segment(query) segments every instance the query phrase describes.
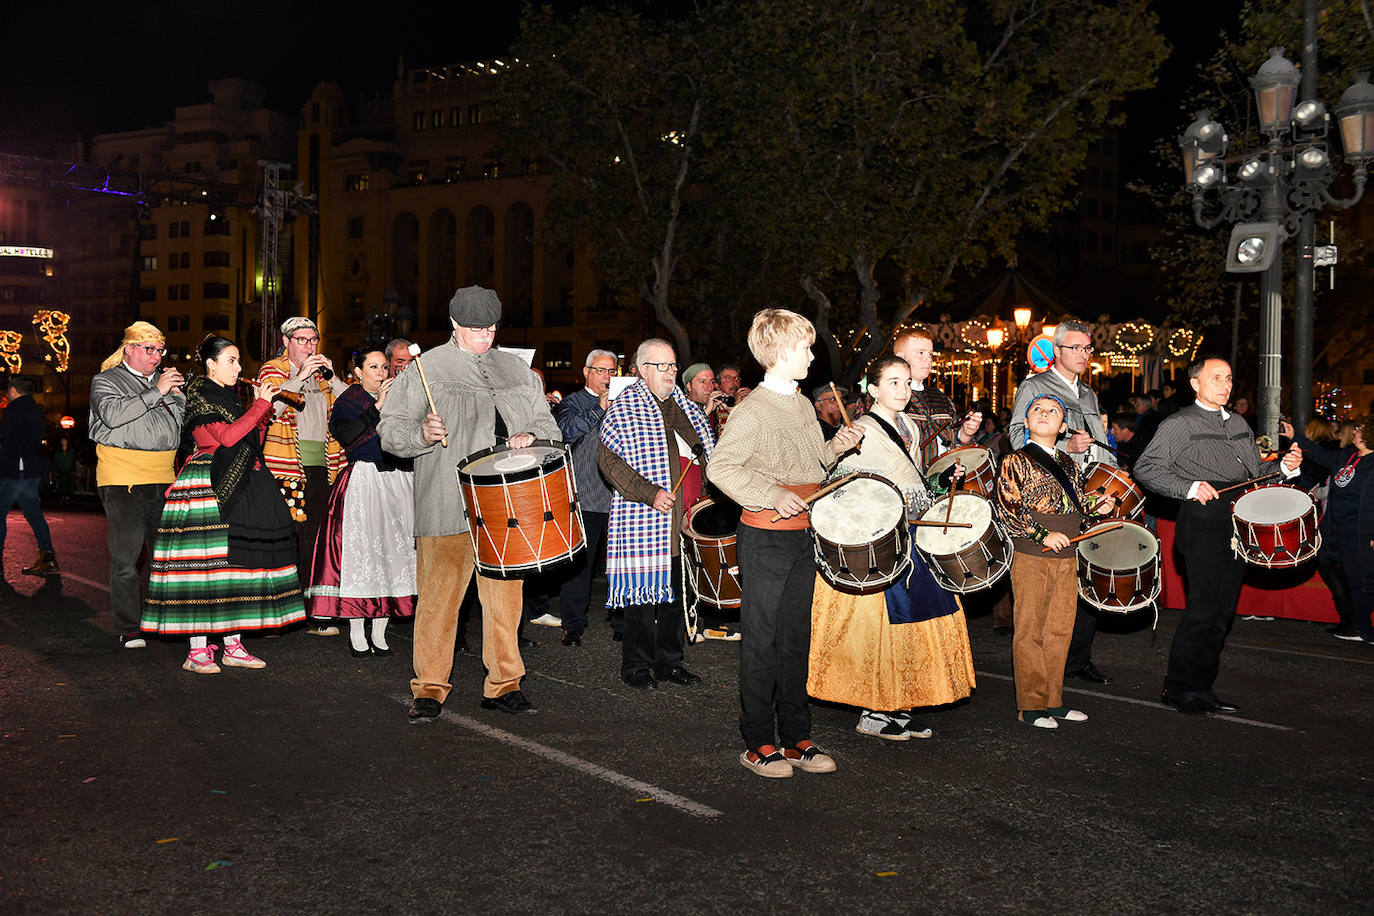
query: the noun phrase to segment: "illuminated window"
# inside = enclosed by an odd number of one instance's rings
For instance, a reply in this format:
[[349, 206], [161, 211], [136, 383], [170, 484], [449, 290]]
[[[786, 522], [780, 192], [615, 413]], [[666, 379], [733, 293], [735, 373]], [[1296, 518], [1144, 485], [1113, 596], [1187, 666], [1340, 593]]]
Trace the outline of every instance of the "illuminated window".
[[356, 173], [350, 173], [345, 176], [345, 185], [344, 190], [347, 192], [355, 192], [368, 191], [370, 184], [370, 174], [366, 172], [358, 172]]
[[157, 270], [157, 256], [153, 255], [142, 257], [142, 270], [147, 271], [153, 271]]
[[462, 122], [462, 108], [455, 106], [450, 111], [449, 127], [454, 127], [461, 126]]
[[431, 112], [431, 127], [435, 129], [444, 127], [444, 118], [442, 110], [435, 110]]
[[414, 113], [413, 120], [413, 129], [416, 131], [421, 131], [425, 130], [425, 113], [422, 111], [418, 111]]
[[473, 104], [469, 108], [468, 124], [475, 125], [483, 123], [483, 115], [480, 104]]

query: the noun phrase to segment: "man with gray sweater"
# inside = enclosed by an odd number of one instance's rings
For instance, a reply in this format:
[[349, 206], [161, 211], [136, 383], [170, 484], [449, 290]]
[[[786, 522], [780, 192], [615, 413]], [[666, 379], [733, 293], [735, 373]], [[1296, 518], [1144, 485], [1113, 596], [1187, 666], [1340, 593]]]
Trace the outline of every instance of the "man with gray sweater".
[[174, 458], [181, 440], [181, 425], [185, 408], [184, 377], [174, 368], [158, 370], [165, 351], [164, 333], [148, 322], [138, 321], [126, 328], [121, 346], [102, 363], [102, 370], [91, 379], [89, 437], [97, 444], [96, 484], [107, 518], [107, 545], [110, 555], [110, 603], [119, 645], [130, 650], [147, 646], [139, 628], [147, 566], [141, 574], [137, 562], [145, 549], [150, 564], [167, 487], [175, 478]]
[[[538, 711], [519, 689], [525, 671], [516, 636], [522, 609], [522, 580], [489, 578], [476, 568], [475, 549], [455, 471], [466, 457], [499, 444], [522, 449], [538, 438], [560, 440], [559, 430], [550, 413], [539, 378], [521, 358], [492, 348], [503, 305], [494, 291], [472, 285], [458, 290], [449, 303], [452, 339], [418, 356], [419, 370], [403, 371], [395, 380], [382, 409], [378, 429], [384, 449], [401, 458], [414, 458], [418, 594], [413, 647], [415, 676], [410, 682], [414, 701], [407, 714], [413, 724], [426, 724], [438, 716], [449, 693], [459, 610], [474, 575], [483, 610], [483, 662], [487, 670], [481, 707], [528, 715]], [[430, 409], [424, 379], [433, 395], [434, 409]]]

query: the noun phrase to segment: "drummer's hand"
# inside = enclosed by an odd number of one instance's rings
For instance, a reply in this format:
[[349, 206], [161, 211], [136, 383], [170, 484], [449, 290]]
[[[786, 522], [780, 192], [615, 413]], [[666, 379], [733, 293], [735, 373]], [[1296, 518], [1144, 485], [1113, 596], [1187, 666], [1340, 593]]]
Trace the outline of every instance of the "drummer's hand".
[[1201, 504], [1205, 505], [1208, 501], [1218, 498], [1219, 495], [1216, 489], [1207, 481], [1200, 481], [1194, 498]]
[[513, 449], [528, 447], [533, 444], [535, 437], [532, 433], [522, 432], [509, 437], [507, 441], [508, 446]]
[[962, 463], [962, 459], [956, 459], [953, 469], [952, 478], [955, 481], [960, 480], [966, 475], [966, 470]]
[[1101, 515], [1106, 515], [1115, 509], [1117, 504], [1117, 500], [1113, 495], [1103, 495], [1093, 507], [1094, 514]]
[[438, 414], [428, 413], [422, 422], [421, 431], [422, 440], [431, 445], [442, 440], [446, 437], [446, 428], [442, 419]]
[[1069, 546], [1070, 540], [1068, 536], [1060, 532], [1051, 532], [1046, 535], [1042, 545], [1053, 551], [1057, 552]]
[[671, 513], [675, 502], [675, 495], [664, 489], [659, 489], [652, 502], [652, 506], [655, 510], [665, 514]]
[[981, 428], [983, 421], [983, 415], [981, 411], [972, 411], [963, 423], [959, 430], [959, 434], [956, 438], [961, 445], [973, 442]]
[[1094, 441], [1092, 435], [1085, 431], [1079, 431], [1070, 436], [1067, 442], [1065, 450], [1069, 453], [1078, 454], [1087, 452]]
[[807, 504], [804, 499], [792, 491], [784, 489], [776, 499], [774, 503], [774, 507], [779, 515], [785, 518], [789, 518], [807, 510]]
[[830, 441], [831, 450], [837, 455], [841, 455], [858, 445], [864, 435], [864, 429], [859, 426], [843, 426]]
[[1280, 435], [1291, 440], [1295, 434], [1295, 430], [1292, 424], [1288, 420], [1282, 419], [1279, 422], [1279, 429]]
[[1282, 463], [1285, 468], [1289, 470], [1295, 470], [1300, 467], [1302, 460], [1302, 450], [1298, 445], [1293, 444], [1283, 458]]

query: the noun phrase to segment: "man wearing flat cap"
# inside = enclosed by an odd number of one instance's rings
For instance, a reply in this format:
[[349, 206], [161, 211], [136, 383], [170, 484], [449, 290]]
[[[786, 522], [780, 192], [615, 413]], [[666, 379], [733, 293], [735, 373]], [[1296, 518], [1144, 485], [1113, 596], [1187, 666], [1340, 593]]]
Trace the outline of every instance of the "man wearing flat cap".
[[[308, 578], [317, 534], [326, 511], [330, 486], [346, 464], [344, 452], [329, 430], [329, 421], [335, 399], [348, 387], [334, 375], [331, 359], [319, 352], [320, 338], [316, 324], [309, 318], [294, 315], [281, 323], [282, 355], [262, 365], [258, 378], [290, 396], [274, 398], [274, 414], [263, 447], [266, 464], [286, 492], [302, 494], [290, 507], [296, 526], [299, 571]], [[337, 627], [317, 617], [308, 634], [331, 637], [339, 632]]]
[[724, 406], [724, 396], [718, 388], [714, 372], [708, 364], [699, 361], [687, 367], [682, 373], [683, 389], [690, 400], [698, 406], [709, 419], [713, 435], [718, 435], [721, 423], [727, 410]]
[[[414, 459], [418, 596], [413, 641], [415, 677], [410, 681], [414, 700], [407, 714], [410, 722], [424, 725], [439, 715], [449, 692], [459, 609], [474, 575], [483, 611], [482, 656], [487, 673], [480, 706], [515, 714], [531, 714], [538, 711], [519, 689], [525, 671], [516, 636], [522, 610], [522, 580], [485, 577], [476, 567], [474, 545], [455, 471], [471, 454], [500, 444], [522, 449], [538, 438], [560, 440], [559, 429], [550, 412], [540, 380], [521, 358], [492, 347], [503, 307], [495, 291], [473, 285], [458, 290], [449, 303], [452, 339], [418, 356], [419, 369], [402, 372], [394, 382], [382, 410], [378, 430], [384, 448], [396, 456]], [[435, 407], [431, 410], [423, 381], [427, 378]]]
[[150, 564], [167, 488], [175, 479], [174, 459], [181, 440], [181, 425], [185, 408], [184, 377], [174, 368], [158, 371], [165, 351], [164, 333], [148, 322], [138, 321], [126, 328], [121, 346], [102, 363], [100, 372], [93, 377], [90, 390], [89, 437], [97, 444], [96, 486], [107, 516], [107, 546], [110, 556], [109, 580], [111, 609], [120, 646], [135, 649], [147, 646], [139, 627], [148, 566], [140, 573], [138, 564], [145, 547]]

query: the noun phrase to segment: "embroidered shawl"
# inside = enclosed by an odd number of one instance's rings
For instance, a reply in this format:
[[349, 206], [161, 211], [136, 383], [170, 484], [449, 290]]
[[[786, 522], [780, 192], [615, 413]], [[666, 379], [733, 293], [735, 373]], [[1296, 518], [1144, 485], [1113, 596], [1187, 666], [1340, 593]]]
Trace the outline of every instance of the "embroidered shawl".
[[[298, 443], [297, 412], [288, 406], [270, 425], [263, 449], [268, 469], [278, 479], [304, 479], [305, 475], [300, 456]], [[291, 378], [289, 358], [284, 355], [262, 364], [258, 376], [261, 381], [274, 381], [279, 386]], [[347, 462], [343, 449], [331, 433], [326, 431], [326, 461], [331, 484]], [[316, 376], [313, 380], [327, 399], [328, 412], [332, 412], [335, 396], [329, 383]]]

